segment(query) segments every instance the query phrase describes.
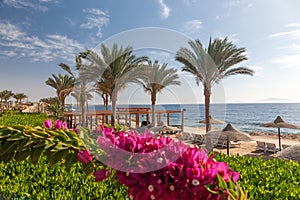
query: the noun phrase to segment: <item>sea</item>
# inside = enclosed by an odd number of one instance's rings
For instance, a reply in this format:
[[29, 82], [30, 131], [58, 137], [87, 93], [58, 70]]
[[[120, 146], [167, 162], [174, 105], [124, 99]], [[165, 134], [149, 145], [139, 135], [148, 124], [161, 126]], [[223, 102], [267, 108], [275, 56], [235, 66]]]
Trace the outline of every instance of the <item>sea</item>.
[[[211, 116], [216, 119], [222, 120], [226, 122], [226, 124], [216, 125], [211, 125], [216, 128], [224, 128], [228, 122], [230, 123], [236, 128], [241, 131], [248, 132], [248, 133], [256, 131], [271, 132], [277, 133], [277, 128], [267, 128], [260, 126], [263, 123], [273, 122], [278, 115], [286, 122], [300, 126], [300, 103], [235, 103], [233, 104], [211, 104], [210, 109]], [[200, 124], [198, 120], [204, 119], [205, 115], [205, 108], [204, 104], [156, 104], [156, 110], [185, 110], [184, 115], [184, 126], [191, 127], [202, 127], [206, 124]], [[170, 114], [170, 125], [181, 125], [181, 114]], [[116, 107], [123, 108], [151, 108], [151, 105], [138, 105], [119, 105]], [[289, 133], [300, 134], [300, 130], [284, 128], [280, 130], [282, 134]], [[88, 110], [104, 110], [104, 106], [100, 105], [90, 105]], [[162, 114], [161, 119], [165, 124], [167, 121], [167, 116]], [[146, 116], [140, 114], [140, 121], [146, 120]]]

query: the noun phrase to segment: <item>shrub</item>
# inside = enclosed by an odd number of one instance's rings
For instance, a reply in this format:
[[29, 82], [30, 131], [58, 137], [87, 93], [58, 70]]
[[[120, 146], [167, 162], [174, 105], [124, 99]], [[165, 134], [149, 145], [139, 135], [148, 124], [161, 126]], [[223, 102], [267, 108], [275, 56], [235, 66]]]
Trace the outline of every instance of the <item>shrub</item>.
[[35, 126], [39, 126], [43, 124], [44, 120], [48, 119], [49, 118], [46, 114], [42, 113], [29, 113], [13, 112], [9, 111], [11, 112], [5, 112], [0, 118], [0, 125], [6, 126], [19, 125], [26, 125], [34, 127]]
[[229, 167], [236, 171], [240, 172], [240, 181], [241, 185], [248, 195], [250, 199], [293, 199], [300, 199], [300, 166], [297, 162], [281, 160], [276, 158], [267, 160], [265, 160], [261, 157], [258, 158], [242, 156], [230, 156], [223, 154], [218, 154], [214, 157], [220, 161], [227, 162], [229, 165]]
[[36, 165], [33, 165], [29, 159], [19, 162], [13, 160], [6, 164], [0, 162], [0, 193], [7, 199], [11, 199], [19, 197], [29, 199], [59, 199], [63, 200], [76, 199], [101, 199], [105, 200], [122, 199], [126, 199], [126, 188], [118, 183], [112, 174], [109, 178], [102, 182], [95, 182], [93, 176], [86, 177], [82, 167], [79, 163], [75, 164], [71, 169], [70, 172], [67, 171], [63, 162], [59, 162], [51, 167], [48, 163], [44, 156]]

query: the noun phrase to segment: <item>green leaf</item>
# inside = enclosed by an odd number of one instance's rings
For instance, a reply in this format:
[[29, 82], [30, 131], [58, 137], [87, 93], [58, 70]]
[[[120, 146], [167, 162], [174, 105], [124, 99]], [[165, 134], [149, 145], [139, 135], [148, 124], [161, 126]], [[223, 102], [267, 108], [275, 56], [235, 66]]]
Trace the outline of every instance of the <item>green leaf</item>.
[[23, 151], [20, 151], [16, 153], [15, 157], [16, 161], [20, 161], [24, 160], [28, 157], [29, 157], [31, 153], [31, 149], [28, 148]]
[[227, 189], [227, 184], [220, 174], [217, 174], [218, 184], [219, 188], [221, 188], [223, 190]]
[[38, 161], [40, 157], [44, 150], [44, 146], [46, 145], [35, 148], [32, 148], [31, 153], [31, 159], [33, 164], [35, 165]]
[[66, 170], [69, 172], [70, 172], [70, 170], [73, 164], [74, 165], [76, 163], [78, 163], [78, 158], [77, 156], [78, 152], [74, 152], [76, 153], [70, 154], [68, 155], [65, 161]]
[[69, 152], [69, 150], [64, 150], [66, 149], [58, 151], [57, 151], [52, 154], [49, 159], [48, 159], [51, 164], [53, 165], [57, 163], [59, 161], [67, 156]]
[[11, 153], [15, 153], [14, 152], [17, 148], [20, 143], [20, 141], [6, 141], [3, 146], [2, 144], [0, 147], [0, 157], [5, 156], [5, 154]]
[[15, 154], [14, 152], [9, 152], [11, 153], [6, 153], [4, 156], [0, 156], [0, 163], [2, 160], [5, 164], [6, 163], [10, 162], [13, 158]]

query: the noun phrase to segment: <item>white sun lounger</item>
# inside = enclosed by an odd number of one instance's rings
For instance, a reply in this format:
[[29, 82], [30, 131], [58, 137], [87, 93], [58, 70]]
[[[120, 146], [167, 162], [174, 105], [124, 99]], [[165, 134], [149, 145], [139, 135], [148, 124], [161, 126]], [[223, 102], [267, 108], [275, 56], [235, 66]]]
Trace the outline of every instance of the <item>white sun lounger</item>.
[[270, 152], [275, 153], [279, 150], [278, 149], [274, 143], [267, 143], [269, 142], [266, 143], [267, 147], [267, 152]]
[[256, 141], [257, 145], [256, 148], [257, 149], [255, 150], [262, 151], [266, 152], [267, 151], [267, 147], [266, 142], [262, 141]]

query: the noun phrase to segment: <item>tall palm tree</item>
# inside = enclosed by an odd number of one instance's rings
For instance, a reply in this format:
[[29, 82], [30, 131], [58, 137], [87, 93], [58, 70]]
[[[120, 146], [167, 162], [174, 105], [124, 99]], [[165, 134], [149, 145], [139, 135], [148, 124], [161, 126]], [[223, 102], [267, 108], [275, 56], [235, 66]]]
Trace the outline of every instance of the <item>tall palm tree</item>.
[[[0, 94], [1, 104], [2, 105], [3, 100], [4, 102], [5, 108], [6, 106], [9, 107], [8, 104], [9, 99], [12, 97], [13, 97], [14, 93], [12, 91], [8, 90], [4, 90], [0, 92]], [[2, 110], [3, 110], [3, 108], [1, 105]]]
[[91, 100], [93, 97], [91, 93], [95, 90], [93, 88], [89, 88], [88, 83], [89, 85], [89, 79], [88, 74], [82, 72], [85, 72], [81, 69], [85, 66], [82, 62], [82, 60], [80, 56], [76, 56], [75, 59], [76, 65], [75, 67], [78, 73], [78, 77], [77, 77], [72, 73], [71, 68], [67, 65], [63, 63], [60, 63], [59, 66], [70, 74], [74, 79], [75, 80], [74, 85], [73, 91], [71, 94], [76, 100], [79, 104], [80, 109], [82, 117], [82, 125], [84, 125], [86, 120], [86, 110], [88, 106], [88, 100]]
[[156, 100], [157, 94], [162, 91], [162, 90], [168, 86], [175, 85], [180, 85], [179, 76], [178, 78], [177, 70], [175, 69], [167, 69], [167, 63], [160, 65], [157, 59], [153, 64], [149, 59], [147, 66], [146, 64], [145, 69], [145, 75], [140, 77], [142, 78], [137, 80], [137, 83], [141, 84], [146, 92], [149, 92], [151, 96], [152, 114], [152, 125], [155, 126], [155, 120]]
[[65, 98], [72, 92], [74, 85], [74, 79], [73, 77], [66, 74], [67, 75], [58, 74], [58, 76], [54, 74], [52, 74], [52, 77], [48, 78], [48, 79], [45, 83], [50, 86], [54, 88], [56, 91], [57, 96], [59, 104], [63, 109], [65, 105]]
[[138, 67], [141, 63], [148, 60], [146, 56], [138, 57], [133, 54], [133, 47], [127, 47], [123, 49], [123, 47], [119, 47], [115, 43], [110, 50], [106, 45], [102, 44], [101, 47], [101, 57], [95, 52], [91, 50], [87, 50], [87, 51], [80, 54], [82, 58], [88, 60], [91, 64], [87, 70], [91, 75], [96, 75], [95, 80], [94, 78], [95, 83], [103, 82], [106, 83], [111, 83], [109, 84], [105, 84], [108, 88], [110, 99], [112, 103], [112, 117], [111, 124], [114, 125], [115, 121], [117, 96], [120, 91], [125, 88], [127, 84], [134, 81], [140, 72], [139, 73]]
[[46, 97], [48, 98], [43, 98], [38, 101], [41, 102], [51, 105], [55, 105], [53, 104], [58, 103], [58, 98], [56, 97]]
[[208, 48], [205, 49], [202, 44], [199, 40], [192, 40], [188, 42], [191, 48], [191, 49], [181, 47], [176, 53], [175, 59], [180, 62], [184, 65], [181, 71], [185, 71], [189, 72], [195, 76], [197, 85], [201, 82], [204, 88], [205, 104], [205, 109], [206, 131], [207, 133], [210, 129], [210, 122], [209, 118], [210, 114], [210, 104], [211, 90], [214, 85], [220, 82], [220, 80], [228, 77], [232, 75], [242, 74], [245, 75], [253, 75], [254, 71], [246, 67], [241, 67], [231, 68], [235, 65], [243, 61], [247, 60], [246, 52], [246, 48], [237, 48], [227, 37], [224, 39], [219, 39], [209, 40]]
[[26, 97], [28, 96], [23, 93], [17, 93], [13, 95], [14, 96], [12, 97], [16, 99], [16, 103], [19, 104], [21, 102], [22, 102], [23, 99], [28, 98]]

